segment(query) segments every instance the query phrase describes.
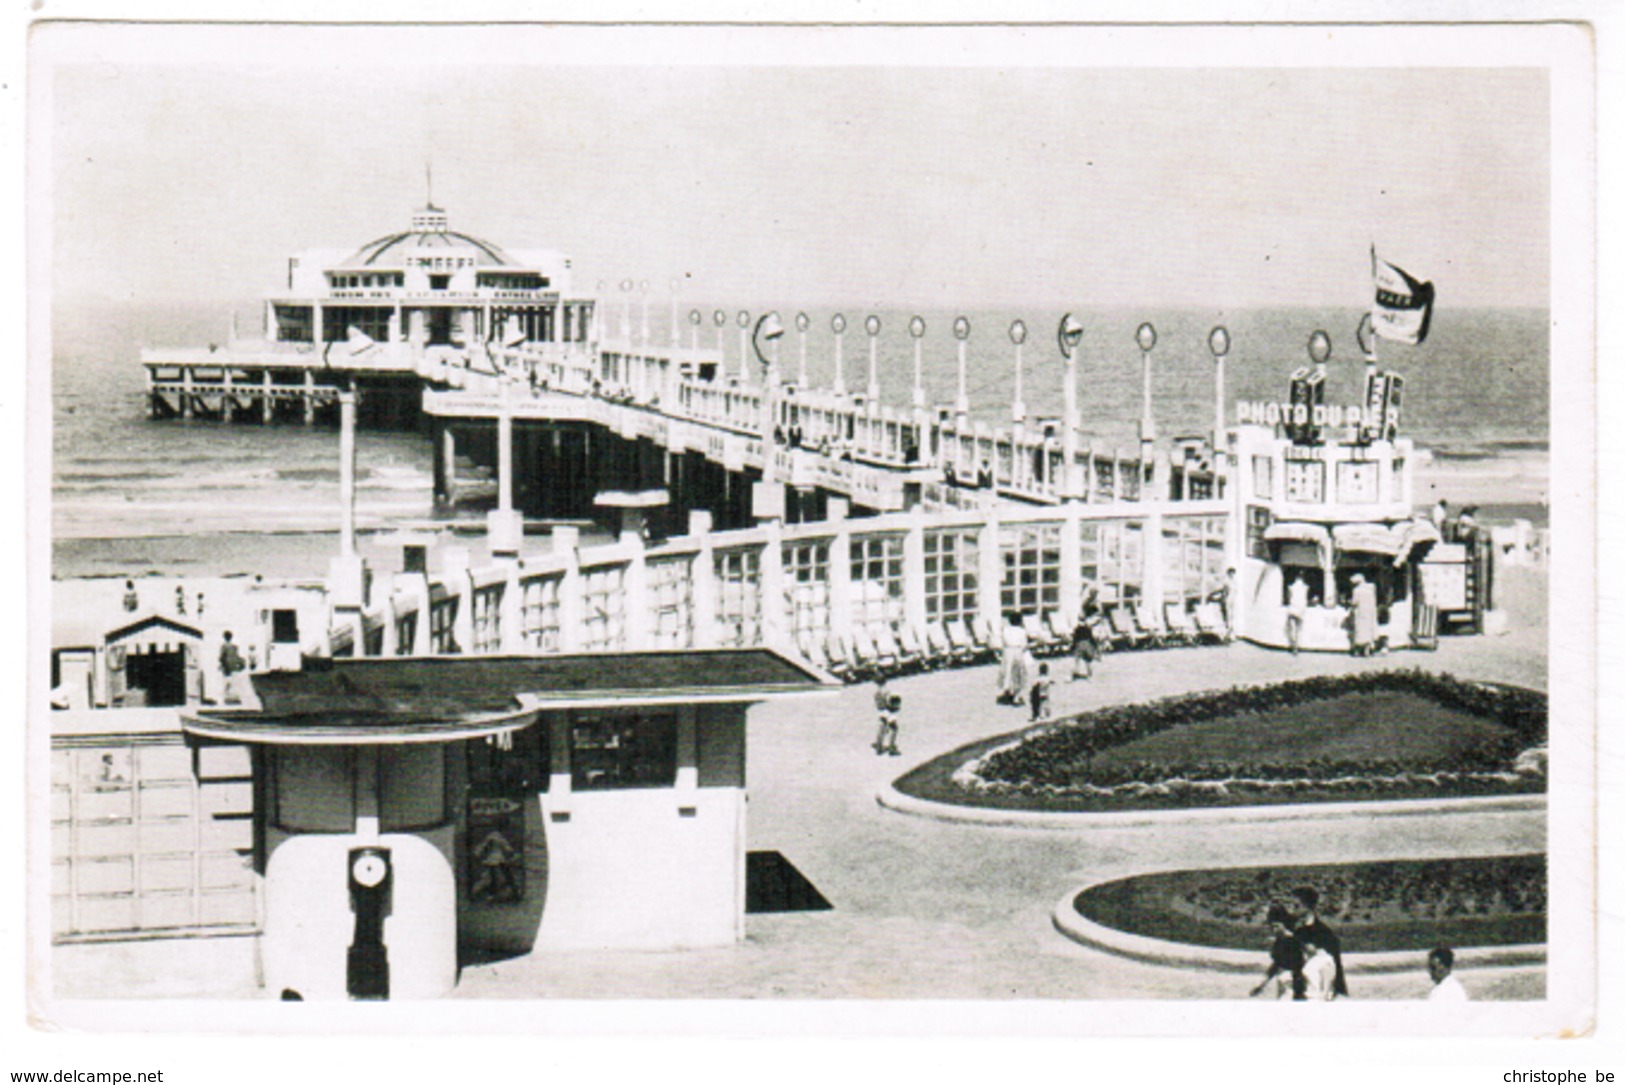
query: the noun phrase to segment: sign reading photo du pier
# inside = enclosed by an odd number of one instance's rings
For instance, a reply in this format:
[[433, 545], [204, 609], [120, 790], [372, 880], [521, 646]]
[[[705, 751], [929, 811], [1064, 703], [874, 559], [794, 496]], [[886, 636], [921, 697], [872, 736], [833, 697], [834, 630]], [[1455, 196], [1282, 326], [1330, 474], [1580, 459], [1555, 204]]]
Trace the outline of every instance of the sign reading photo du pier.
[[1366, 419], [1365, 410], [1361, 405], [1344, 406], [1297, 402], [1237, 401], [1236, 406], [1236, 421], [1240, 424], [1269, 425], [1311, 425], [1319, 427], [1361, 426]]
[[1236, 406], [1236, 423], [1241, 424], [1322, 428], [1350, 427], [1358, 430], [1362, 440], [1393, 439], [1398, 431], [1403, 379], [1395, 374], [1380, 374], [1368, 382], [1365, 403], [1343, 406], [1304, 401], [1312, 397], [1294, 395], [1294, 401], [1237, 401]]

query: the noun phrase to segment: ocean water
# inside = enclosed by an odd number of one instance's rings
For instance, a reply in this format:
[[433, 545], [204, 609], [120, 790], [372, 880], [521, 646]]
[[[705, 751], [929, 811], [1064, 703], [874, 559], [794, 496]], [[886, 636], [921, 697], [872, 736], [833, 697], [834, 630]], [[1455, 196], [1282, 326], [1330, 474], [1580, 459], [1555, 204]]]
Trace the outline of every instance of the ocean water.
[[[338, 521], [337, 434], [333, 429], [148, 420], [140, 348], [205, 345], [226, 340], [233, 313], [228, 306], [59, 307], [53, 321], [51, 520], [57, 576], [218, 567], [224, 553], [242, 571], [318, 570], [305, 555], [329, 552]], [[1075, 311], [1085, 327], [1079, 373], [1083, 429], [1101, 445], [1132, 448], [1141, 407], [1141, 361], [1133, 333], [1142, 320], [1152, 322], [1159, 338], [1153, 354], [1153, 408], [1161, 437], [1203, 433], [1212, 426], [1214, 365], [1206, 345], [1209, 328], [1222, 322], [1231, 333], [1226, 395], [1228, 410], [1239, 399], [1281, 398], [1290, 372], [1307, 361], [1306, 340], [1320, 328], [1334, 339], [1327, 398], [1343, 404], [1359, 402], [1364, 366], [1353, 337], [1360, 310], [1287, 309], [1214, 312], [1149, 309]], [[1521, 497], [1543, 499], [1550, 402], [1547, 314], [1542, 310], [1443, 310], [1436, 311], [1429, 340], [1417, 349], [1382, 343], [1382, 365], [1407, 377], [1402, 432], [1469, 474], [1524, 477]], [[1029, 329], [1021, 362], [1028, 419], [1060, 416], [1063, 365], [1055, 340], [1059, 310], [965, 312], [973, 327], [967, 346], [967, 387], [975, 417], [1003, 426], [1010, 420], [1015, 367], [1009, 324], [1020, 317]], [[358, 437], [358, 522], [364, 527], [432, 516], [432, 449], [422, 434], [364, 431]], [[912, 311], [883, 311], [874, 350], [883, 399], [901, 408], [910, 404], [915, 348], [906, 328]], [[921, 366], [929, 403], [951, 405], [957, 384], [957, 344], [950, 331], [956, 313], [926, 311]], [[833, 309], [808, 309], [812, 324], [806, 338], [809, 380], [826, 385], [834, 375]], [[869, 340], [862, 327], [868, 311], [853, 307], [843, 343], [847, 388], [861, 392], [868, 384]], [[790, 330], [779, 346], [781, 372], [792, 379], [801, 368], [793, 305], [779, 307]], [[739, 368], [739, 331], [731, 319], [721, 336], [730, 374]], [[668, 341], [670, 314], [664, 308], [648, 314], [652, 343]], [[240, 327], [257, 328], [258, 304], [237, 306]], [[611, 304], [605, 330], [618, 332], [624, 314]], [[709, 318], [699, 334], [704, 347], [717, 343]]]

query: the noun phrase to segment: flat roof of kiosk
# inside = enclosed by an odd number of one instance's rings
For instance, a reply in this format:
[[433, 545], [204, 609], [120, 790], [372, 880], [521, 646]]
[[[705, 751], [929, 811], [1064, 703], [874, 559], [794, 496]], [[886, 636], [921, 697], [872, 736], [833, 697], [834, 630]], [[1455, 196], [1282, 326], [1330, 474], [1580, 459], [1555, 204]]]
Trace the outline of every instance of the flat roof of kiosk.
[[826, 674], [772, 649], [752, 648], [531, 656], [399, 657], [308, 661], [302, 671], [259, 674], [251, 678], [260, 710], [218, 709], [192, 713], [183, 720], [184, 730], [204, 738], [273, 744], [356, 744], [449, 742], [522, 729], [535, 721], [538, 712], [568, 708], [624, 707], [715, 703], [745, 703], [818, 691], [838, 684]]

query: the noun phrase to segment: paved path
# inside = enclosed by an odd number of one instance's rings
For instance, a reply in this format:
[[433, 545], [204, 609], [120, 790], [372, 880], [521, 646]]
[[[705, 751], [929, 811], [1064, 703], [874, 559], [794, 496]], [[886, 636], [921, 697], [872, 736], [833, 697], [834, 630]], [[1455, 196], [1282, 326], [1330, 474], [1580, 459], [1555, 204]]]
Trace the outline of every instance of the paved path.
[[[875, 792], [909, 767], [967, 742], [1023, 726], [1023, 711], [993, 704], [994, 668], [985, 666], [902, 679], [893, 684], [904, 697], [901, 759], [872, 754], [872, 686], [850, 687], [831, 697], [761, 706], [750, 715], [750, 847], [781, 851], [834, 905], [834, 911], [748, 917], [746, 943], [723, 949], [666, 953], [552, 953], [465, 970], [457, 997], [537, 997], [1220, 998], [1240, 998], [1251, 981], [1244, 977], [1137, 963], [1075, 944], [1052, 929], [1051, 911], [1064, 894], [1084, 882], [1154, 869], [1500, 853], [1544, 848], [1544, 812], [1437, 814], [1296, 824], [1130, 827], [1069, 832], [944, 824], [882, 810]], [[1318, 674], [1413, 666], [1543, 688], [1545, 659], [1537, 629], [1505, 637], [1446, 640], [1439, 653], [1361, 660], [1338, 656], [1291, 656], [1246, 645], [1121, 654], [1108, 657], [1091, 682], [1057, 686], [1058, 713], [1176, 693]], [[1473, 997], [1541, 997], [1545, 970], [1531, 967], [1465, 976]], [[1416, 975], [1357, 976], [1358, 996], [1370, 998], [1419, 998], [1428, 988], [1419, 957]]]

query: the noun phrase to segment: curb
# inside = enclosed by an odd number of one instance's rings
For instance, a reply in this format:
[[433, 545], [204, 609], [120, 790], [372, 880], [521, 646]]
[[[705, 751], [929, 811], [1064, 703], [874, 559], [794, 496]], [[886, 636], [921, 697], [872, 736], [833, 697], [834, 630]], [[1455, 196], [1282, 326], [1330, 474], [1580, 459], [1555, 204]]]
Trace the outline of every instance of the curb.
[[1546, 810], [1546, 794], [1435, 799], [1252, 805], [1168, 810], [1114, 811], [1096, 813], [1013, 810], [941, 802], [905, 795], [889, 784], [875, 795], [878, 806], [898, 813], [945, 822], [997, 827], [1074, 831], [1096, 828], [1156, 826], [1196, 822], [1212, 824], [1274, 822], [1361, 817], [1392, 817]]
[[[1091, 921], [1080, 914], [1072, 902], [1085, 890], [1120, 879], [1114, 878], [1082, 885], [1066, 893], [1051, 913], [1055, 929], [1077, 943], [1120, 956], [1152, 964], [1233, 973], [1261, 973], [1268, 962], [1267, 950], [1247, 951], [1174, 942], [1117, 930]], [[1546, 945], [1525, 945], [1470, 947], [1456, 949], [1457, 967], [1480, 968], [1546, 964]], [[1421, 970], [1426, 959], [1426, 950], [1410, 950], [1344, 954], [1343, 961], [1346, 972], [1367, 973], [1386, 973]]]

